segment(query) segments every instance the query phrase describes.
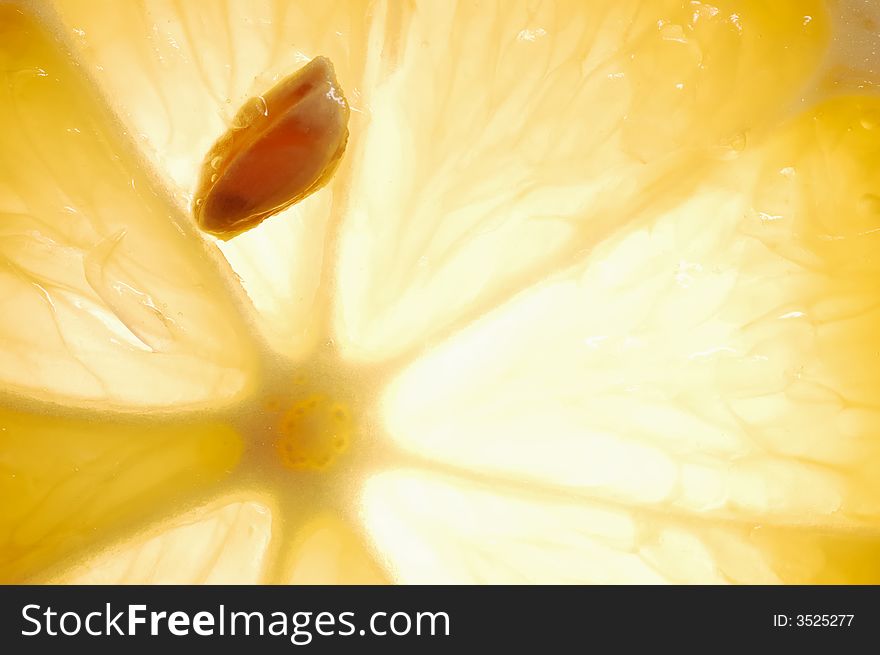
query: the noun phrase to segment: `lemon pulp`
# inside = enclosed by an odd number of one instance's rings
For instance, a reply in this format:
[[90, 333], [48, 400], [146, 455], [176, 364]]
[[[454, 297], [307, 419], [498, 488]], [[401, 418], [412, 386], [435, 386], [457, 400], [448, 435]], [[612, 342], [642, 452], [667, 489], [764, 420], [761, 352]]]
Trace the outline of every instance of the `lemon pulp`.
[[[878, 541], [874, 272], [870, 256], [875, 225], [875, 102], [843, 97], [797, 117], [797, 93], [818, 65], [826, 33], [820, 2], [595, 2], [497, 8], [488, 3], [414, 10], [399, 3], [284, 5], [265, 24], [249, 4], [231, 4], [232, 22], [211, 4], [195, 20], [188, 5], [110, 3], [96, 11], [63, 1], [54, 22], [101, 91], [87, 84], [46, 33], [9, 7], [3, 9], [4, 124], [25, 126], [4, 132], [3, 211], [9, 214], [4, 292], [15, 312], [36, 318], [3, 346], [2, 383], [12, 393], [2, 465], [3, 497], [19, 499], [0, 512], [5, 580], [40, 579], [74, 564], [69, 580], [180, 580], [187, 564], [201, 581], [399, 580], [404, 581], [877, 581]], [[220, 247], [258, 312], [232, 293], [234, 278], [175, 211], [206, 147], [224, 129], [217, 105], [235, 107], [265, 63], [291, 71], [288, 50], [271, 45], [275, 29], [313, 52], [328, 52], [353, 90], [352, 156], [333, 183], [295, 209]], [[216, 44], [233, 42], [249, 29], [269, 39], [266, 49], [245, 47], [229, 77]], [[333, 352], [314, 390], [297, 390], [295, 378], [325, 348]], [[170, 26], [132, 51], [119, 44], [123, 25]], [[172, 180], [170, 196], [143, 168], [144, 157]], [[97, 99], [117, 98], [126, 136]], [[84, 434], [96, 415], [107, 430], [90, 441]], [[151, 83], [133, 82], [131, 70], [144, 71]], [[229, 40], [216, 39], [217, 25], [230, 27]], [[340, 402], [352, 421], [335, 423]], [[260, 384], [276, 366], [278, 384]], [[112, 481], [112, 497], [95, 491]]]

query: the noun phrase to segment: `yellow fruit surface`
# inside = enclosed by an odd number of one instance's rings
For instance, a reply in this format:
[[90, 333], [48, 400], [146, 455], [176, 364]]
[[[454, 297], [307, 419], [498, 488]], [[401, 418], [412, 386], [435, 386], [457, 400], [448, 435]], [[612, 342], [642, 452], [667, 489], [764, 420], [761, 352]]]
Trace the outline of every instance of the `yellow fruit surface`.
[[[860, 2], [807, 0], [607, 0], [536, 2], [261, 1], [202, 2], [61, 0], [0, 5], [0, 582], [271, 583], [880, 583], [880, 263], [880, 105], [866, 52], [880, 40]], [[247, 101], [320, 54], [330, 58], [351, 107], [349, 147], [332, 182], [309, 198], [228, 242], [199, 233], [189, 211], [203, 157]]]

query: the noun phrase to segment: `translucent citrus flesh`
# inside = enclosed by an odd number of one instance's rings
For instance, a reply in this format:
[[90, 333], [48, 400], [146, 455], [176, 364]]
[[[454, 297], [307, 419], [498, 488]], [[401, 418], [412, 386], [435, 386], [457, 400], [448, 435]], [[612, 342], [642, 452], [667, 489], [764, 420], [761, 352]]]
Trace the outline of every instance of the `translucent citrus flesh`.
[[111, 556], [90, 558], [58, 578], [58, 582], [68, 584], [253, 584], [261, 581], [262, 562], [268, 551], [272, 527], [270, 510], [266, 505], [256, 502], [244, 502], [230, 500], [220, 506], [204, 508], [194, 516], [186, 516], [169, 525], [163, 525], [160, 533], [154, 536], [141, 537], [117, 547]]
[[0, 334], [0, 379], [5, 390], [55, 402], [110, 408], [165, 405], [212, 405], [241, 396], [254, 363], [242, 323], [233, 310], [228, 289], [182, 215], [174, 210], [155, 180], [145, 173], [132, 149], [70, 61], [13, 8], [3, 4], [0, 28], [4, 47], [0, 51], [0, 119], [5, 127], [0, 134], [0, 263]]
[[[368, 69], [370, 122], [361, 138], [352, 139], [354, 167], [350, 209], [341, 241], [336, 329], [344, 353], [354, 359], [379, 360], [419, 348], [428, 339], [441, 339], [476, 313], [497, 305], [519, 289], [583, 258], [583, 254], [610, 234], [646, 219], [688, 193], [705, 149], [723, 148], [781, 108], [816, 63], [825, 34], [820, 3], [727, 2], [714, 4], [607, 0], [587, 3], [522, 3], [511, 8], [499, 3], [456, 4], [450, 11], [406, 10], [388, 2], [386, 25], [400, 25], [399, 32], [384, 35], [395, 47], [375, 73]], [[804, 16], [814, 13], [818, 20], [804, 25]]]
[[[4, 389], [58, 406], [8, 399], [0, 424], [0, 524], [0, 579], [94, 582], [880, 582], [880, 464], [875, 246], [879, 217], [880, 99], [844, 96], [813, 105], [801, 91], [819, 71], [829, 24], [820, 2], [631, 2], [511, 4], [290, 3], [193, 4], [63, 2], [40, 13], [98, 88], [91, 87], [45, 32], [13, 9], [0, 7], [0, 65], [10, 103], [0, 103], [3, 131], [0, 210], [9, 215], [7, 315], [54, 320], [55, 332], [8, 320], [19, 332], [0, 368]], [[330, 56], [353, 105], [351, 150], [334, 181], [303, 203], [220, 247], [253, 304], [238, 302], [234, 277], [180, 216], [204, 153], [256, 87], [319, 54]], [[107, 98], [128, 134], [101, 107]], [[812, 86], [839, 89], [825, 75]]]
[[0, 415], [0, 432], [3, 446], [0, 458], [0, 556], [2, 580], [15, 581], [69, 557], [88, 554], [148, 516], [159, 520], [163, 506], [182, 506], [198, 499], [238, 464], [242, 450], [241, 438], [229, 427], [216, 423], [175, 422], [171, 424], [130, 420], [126, 422], [53, 417], [4, 410]]

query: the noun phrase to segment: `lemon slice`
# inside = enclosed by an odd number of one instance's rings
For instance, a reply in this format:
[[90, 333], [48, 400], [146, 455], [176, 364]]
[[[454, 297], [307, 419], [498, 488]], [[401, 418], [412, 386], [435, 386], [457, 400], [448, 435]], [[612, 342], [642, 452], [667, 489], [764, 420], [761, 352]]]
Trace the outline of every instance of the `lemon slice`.
[[[822, 2], [806, 1], [458, 3], [62, 2], [0, 8], [0, 70], [6, 78], [0, 178], [6, 345], [0, 346], [0, 500], [0, 580], [106, 582], [874, 582], [878, 581], [877, 394], [873, 251], [878, 109], [870, 98], [841, 98], [812, 106], [829, 78], [822, 70], [829, 26]], [[188, 214], [203, 154], [234, 122], [240, 105], [318, 55], [330, 58], [351, 106], [350, 144], [334, 179], [319, 192], [225, 244], [195, 232]]]

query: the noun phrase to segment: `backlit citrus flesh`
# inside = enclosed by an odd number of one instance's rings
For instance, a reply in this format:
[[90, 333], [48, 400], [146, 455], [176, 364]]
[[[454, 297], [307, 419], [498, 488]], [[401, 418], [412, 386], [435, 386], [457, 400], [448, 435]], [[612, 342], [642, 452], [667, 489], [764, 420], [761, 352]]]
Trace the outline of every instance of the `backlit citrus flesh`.
[[[563, 2], [205, 2], [65, 0], [0, 6], [0, 582], [396, 583], [401, 582], [880, 583], [880, 264], [880, 97], [874, 93], [873, 65], [854, 44], [879, 41], [863, 3], [810, 0], [599, 0]], [[319, 56], [331, 62], [350, 109], [346, 155], [321, 189], [242, 233], [203, 234], [190, 214], [208, 152], [234, 125], [242, 106]], [[259, 183], [262, 158], [235, 178]], [[253, 205], [280, 207], [268, 192]]]

